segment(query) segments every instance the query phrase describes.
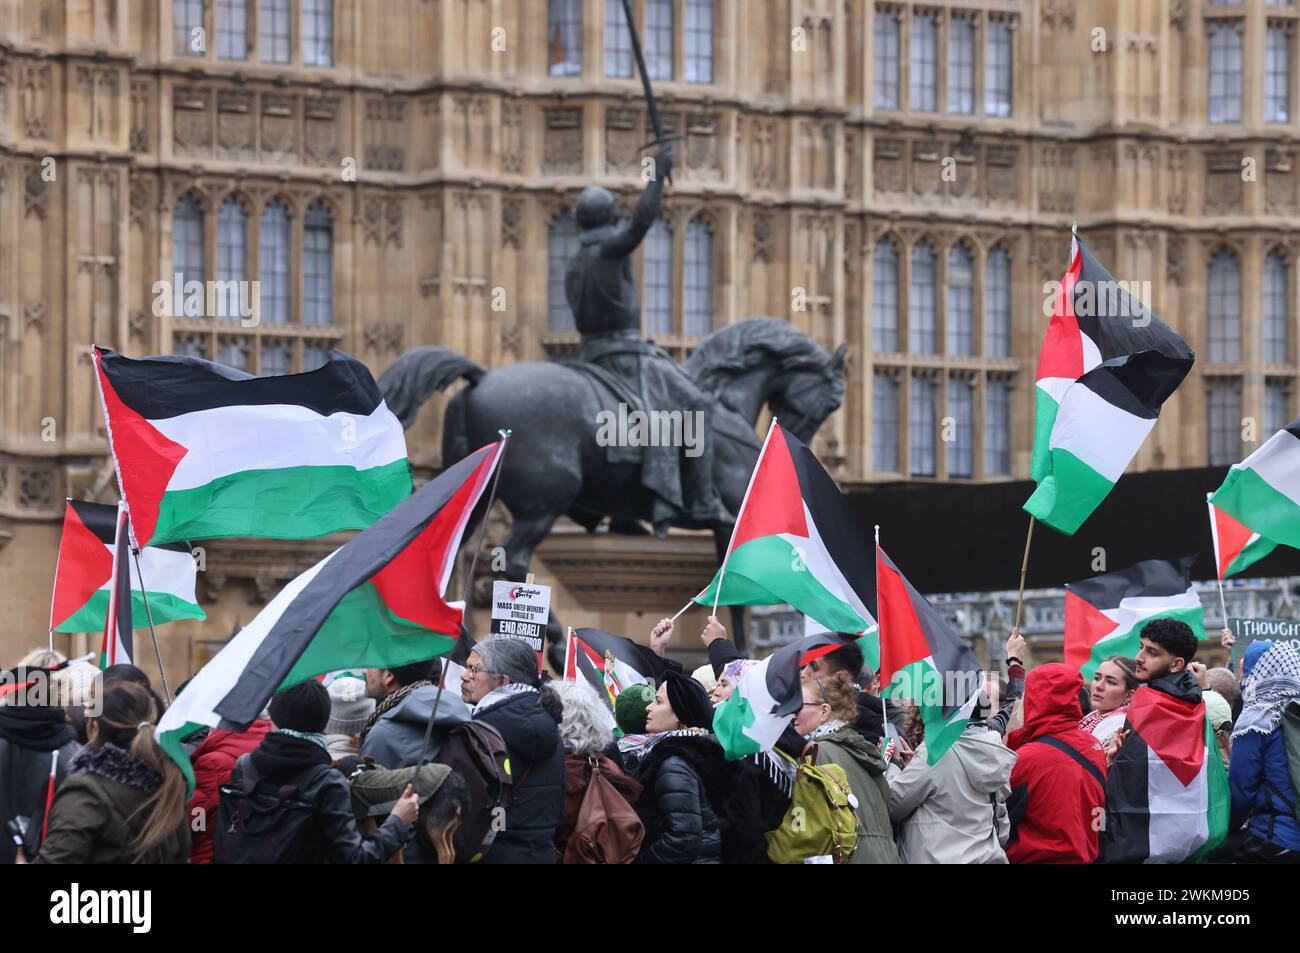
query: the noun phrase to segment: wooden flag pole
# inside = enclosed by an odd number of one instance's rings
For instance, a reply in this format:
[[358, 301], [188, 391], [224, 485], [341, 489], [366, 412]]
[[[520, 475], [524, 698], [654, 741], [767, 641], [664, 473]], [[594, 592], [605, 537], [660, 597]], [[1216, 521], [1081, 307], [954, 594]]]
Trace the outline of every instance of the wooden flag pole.
[[1019, 592], [1015, 616], [1014, 629], [1018, 631], [1020, 626], [1024, 596], [1025, 583], [1033, 531], [1036, 520], [1031, 515], [1029, 523], [1020, 573]]

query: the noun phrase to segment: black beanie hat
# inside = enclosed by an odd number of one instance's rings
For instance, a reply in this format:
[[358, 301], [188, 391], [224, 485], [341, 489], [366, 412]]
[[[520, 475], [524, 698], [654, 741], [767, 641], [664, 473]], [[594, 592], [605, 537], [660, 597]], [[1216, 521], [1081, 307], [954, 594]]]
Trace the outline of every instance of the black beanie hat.
[[314, 679], [310, 679], [273, 696], [269, 706], [270, 718], [277, 728], [309, 733], [323, 733], [329, 720], [331, 711], [331, 699], [326, 689]]
[[704, 687], [695, 679], [674, 670], [667, 670], [663, 682], [666, 686], [669, 704], [677, 718], [684, 726], [708, 729], [712, 727], [713, 710]]

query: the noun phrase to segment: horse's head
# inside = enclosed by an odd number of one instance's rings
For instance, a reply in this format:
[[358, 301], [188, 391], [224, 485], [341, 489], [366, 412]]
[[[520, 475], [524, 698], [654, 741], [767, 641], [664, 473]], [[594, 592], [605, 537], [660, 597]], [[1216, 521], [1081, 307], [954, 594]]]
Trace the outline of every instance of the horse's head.
[[822, 423], [841, 405], [845, 390], [845, 365], [846, 345], [842, 344], [819, 366], [801, 360], [778, 380], [777, 390], [769, 396], [769, 407], [783, 427], [804, 443], [809, 443]]

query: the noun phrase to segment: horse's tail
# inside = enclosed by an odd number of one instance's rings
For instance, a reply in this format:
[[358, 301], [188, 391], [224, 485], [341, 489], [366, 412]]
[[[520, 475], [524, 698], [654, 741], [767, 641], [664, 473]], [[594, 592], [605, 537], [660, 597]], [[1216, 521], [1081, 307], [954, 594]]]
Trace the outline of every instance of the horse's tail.
[[471, 388], [477, 384], [487, 372], [483, 367], [456, 352], [438, 346], [424, 346], [411, 349], [402, 354], [381, 374], [378, 383], [389, 408], [407, 430], [412, 426], [420, 407], [434, 392], [443, 390], [459, 379], [467, 380]]

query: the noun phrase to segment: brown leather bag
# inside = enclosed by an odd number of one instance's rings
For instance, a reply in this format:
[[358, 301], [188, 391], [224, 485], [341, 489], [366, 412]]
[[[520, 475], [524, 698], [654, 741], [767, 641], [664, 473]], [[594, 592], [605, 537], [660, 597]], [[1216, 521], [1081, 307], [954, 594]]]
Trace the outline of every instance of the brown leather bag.
[[588, 758], [591, 766], [590, 779], [579, 809], [573, 832], [568, 841], [562, 862], [566, 864], [630, 864], [635, 860], [644, 837], [644, 827], [634, 808], [608, 779], [594, 755]]

